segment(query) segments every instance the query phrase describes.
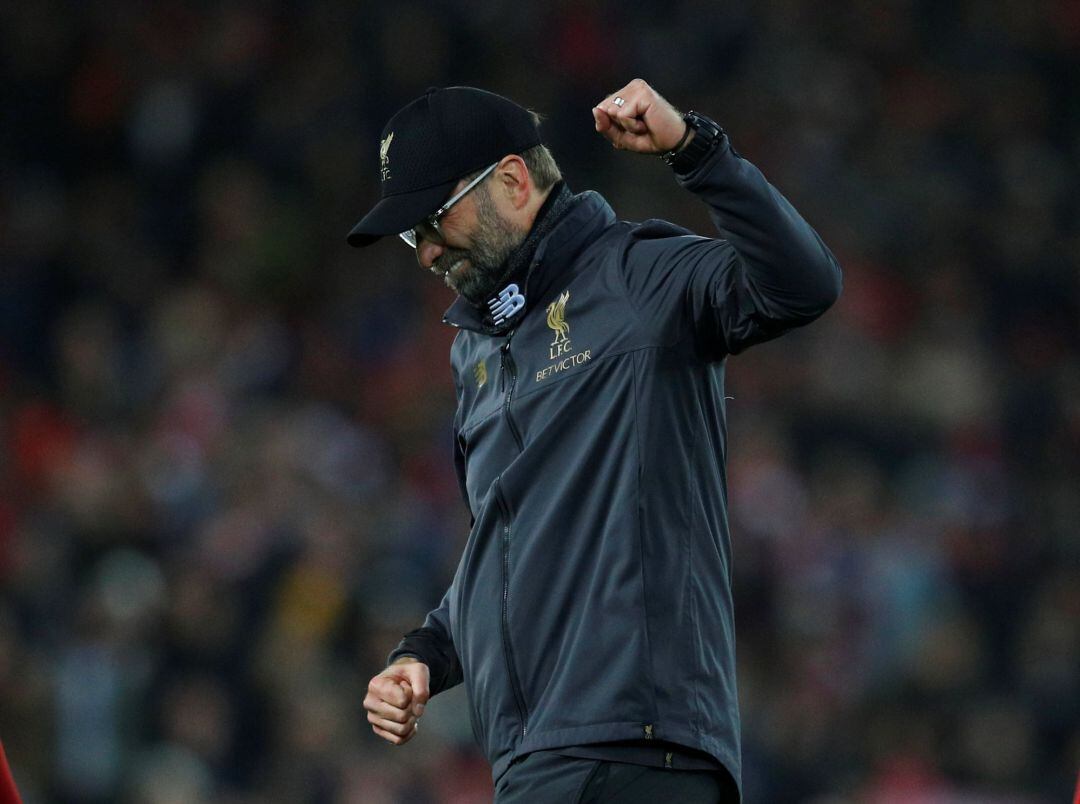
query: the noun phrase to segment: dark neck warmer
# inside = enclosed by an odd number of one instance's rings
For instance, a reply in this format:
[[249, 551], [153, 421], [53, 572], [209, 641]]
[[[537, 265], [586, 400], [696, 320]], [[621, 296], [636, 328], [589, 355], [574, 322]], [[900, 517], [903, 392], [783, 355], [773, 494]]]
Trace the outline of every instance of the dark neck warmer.
[[[538, 212], [530, 231], [524, 240], [508, 257], [501, 277], [492, 294], [497, 293], [509, 283], [514, 281], [524, 291], [531, 262], [541, 241], [550, 233], [575, 203], [575, 197], [564, 181], [560, 180], [553, 187]], [[486, 303], [474, 306], [487, 312]]]
[[529, 233], [521, 245], [511, 253], [507, 260], [505, 272], [499, 287], [518, 275], [523, 278], [540, 242], [550, 233], [572, 205], [573, 195], [565, 181], [560, 180], [552, 189], [539, 210]]

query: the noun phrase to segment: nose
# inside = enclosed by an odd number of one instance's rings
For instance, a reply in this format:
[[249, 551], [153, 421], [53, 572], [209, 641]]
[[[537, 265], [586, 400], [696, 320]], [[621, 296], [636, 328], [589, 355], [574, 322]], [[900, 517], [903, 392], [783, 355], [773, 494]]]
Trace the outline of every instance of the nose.
[[417, 259], [420, 265], [426, 269], [430, 270], [435, 261], [445, 252], [445, 246], [434, 242], [426, 238], [422, 238], [417, 245], [416, 252]]

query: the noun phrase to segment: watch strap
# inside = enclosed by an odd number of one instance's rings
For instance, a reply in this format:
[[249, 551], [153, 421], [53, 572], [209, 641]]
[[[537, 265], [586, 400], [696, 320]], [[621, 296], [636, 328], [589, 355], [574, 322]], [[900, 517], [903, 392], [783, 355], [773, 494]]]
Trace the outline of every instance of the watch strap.
[[695, 134], [683, 147], [678, 146], [660, 155], [663, 161], [678, 173], [683, 174], [689, 173], [715, 148], [722, 138], [723, 130], [716, 122], [692, 110], [685, 114], [683, 118], [687, 125], [687, 131], [683, 143], [691, 130]]

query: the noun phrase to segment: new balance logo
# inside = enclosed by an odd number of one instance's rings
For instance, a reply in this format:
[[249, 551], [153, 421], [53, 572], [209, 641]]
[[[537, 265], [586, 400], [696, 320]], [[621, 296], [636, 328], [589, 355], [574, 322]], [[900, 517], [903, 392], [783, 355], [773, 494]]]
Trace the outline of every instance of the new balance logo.
[[499, 325], [518, 314], [525, 305], [525, 297], [520, 293], [517, 285], [511, 283], [499, 293], [497, 297], [491, 299], [488, 303], [495, 325]]

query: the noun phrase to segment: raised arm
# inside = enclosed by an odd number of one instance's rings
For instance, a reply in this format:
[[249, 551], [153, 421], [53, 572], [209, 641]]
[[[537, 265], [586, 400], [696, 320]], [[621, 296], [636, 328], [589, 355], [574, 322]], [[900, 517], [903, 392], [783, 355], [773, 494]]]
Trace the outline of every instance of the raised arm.
[[[712, 148], [678, 180], [705, 202], [722, 239], [698, 237], [662, 221], [649, 221], [636, 229], [624, 255], [623, 267], [629, 293], [640, 314], [665, 341], [676, 341], [690, 329], [698, 346], [712, 358], [736, 352], [818, 318], [838, 297], [841, 289], [840, 266], [818, 235], [757, 168], [732, 149], [726, 134], [720, 131]], [[644, 82], [636, 80], [594, 108], [597, 129], [617, 147], [653, 155], [678, 146], [688, 130], [681, 114]]]

